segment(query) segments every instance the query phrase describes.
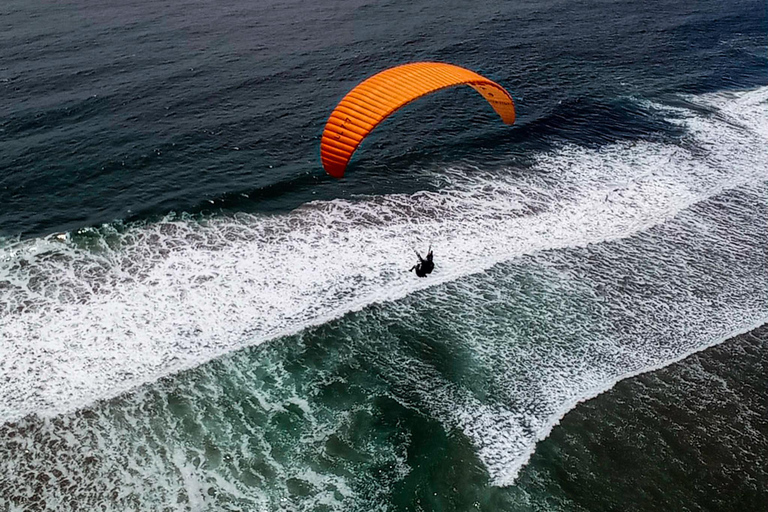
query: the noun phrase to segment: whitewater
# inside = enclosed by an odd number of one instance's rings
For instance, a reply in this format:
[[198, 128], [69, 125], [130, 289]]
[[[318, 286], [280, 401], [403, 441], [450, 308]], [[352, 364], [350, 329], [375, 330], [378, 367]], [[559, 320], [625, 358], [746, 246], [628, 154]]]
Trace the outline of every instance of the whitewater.
[[[16, 422], [29, 415], [51, 418], [66, 415], [242, 348], [300, 332], [380, 303], [387, 304], [426, 294], [438, 304], [456, 296], [477, 307], [513, 296], [526, 272], [538, 277], [556, 296], [590, 305], [583, 317], [552, 318], [563, 306], [525, 309], [533, 322], [540, 311], [559, 329], [572, 331], [580, 346], [541, 342], [502, 324], [497, 338], [470, 322], [460, 334], [481, 365], [495, 372], [494, 385], [503, 391], [490, 402], [414, 361], [407, 371], [393, 368], [392, 381], [447, 428], [468, 436], [496, 486], [511, 484], [537, 444], [569, 409], [628, 376], [658, 368], [768, 321], [765, 214], [768, 209], [768, 87], [745, 92], [727, 92], [680, 98], [672, 105], [637, 100], [648, 116], [662, 116], [682, 134], [674, 141], [619, 142], [596, 149], [567, 145], [537, 156], [531, 168], [491, 170], [455, 167], [430, 176], [439, 191], [310, 202], [285, 215], [240, 214], [205, 218], [171, 214], [163, 220], [125, 225], [119, 222], [36, 239], [3, 241], [0, 254], [0, 423]], [[432, 243], [438, 267], [429, 279], [416, 279], [409, 271], [413, 249]], [[681, 283], [674, 279], [720, 248], [723, 264]], [[611, 288], [613, 284], [640, 275], [653, 290]], [[643, 261], [675, 253], [680, 263], [657, 269]], [[733, 291], [712, 297], [703, 289]]]

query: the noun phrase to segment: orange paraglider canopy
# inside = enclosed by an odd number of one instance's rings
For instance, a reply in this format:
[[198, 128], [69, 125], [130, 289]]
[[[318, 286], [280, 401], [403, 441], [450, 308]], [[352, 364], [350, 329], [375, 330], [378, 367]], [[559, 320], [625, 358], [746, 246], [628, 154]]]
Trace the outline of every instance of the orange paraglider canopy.
[[323, 167], [332, 177], [341, 178], [352, 155], [363, 139], [382, 121], [391, 114], [408, 103], [423, 96], [445, 88], [460, 85], [469, 85], [484, 97], [506, 124], [513, 124], [515, 120], [514, 103], [509, 93], [498, 84], [470, 70], [450, 64], [430, 62], [417, 62], [390, 68], [367, 79], [355, 87], [344, 97], [331, 114], [323, 132], [321, 143], [321, 158]]

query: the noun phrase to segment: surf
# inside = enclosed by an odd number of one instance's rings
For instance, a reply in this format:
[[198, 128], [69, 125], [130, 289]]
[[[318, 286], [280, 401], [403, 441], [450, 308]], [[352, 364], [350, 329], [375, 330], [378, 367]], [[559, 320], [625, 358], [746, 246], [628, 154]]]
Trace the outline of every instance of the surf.
[[[157, 222], [87, 228], [66, 235], [6, 243], [2, 250], [2, 364], [0, 374], [8, 384], [1, 394], [0, 421], [12, 421], [32, 413], [47, 416], [62, 414], [200, 364], [237, 349], [301, 331], [377, 303], [398, 300], [422, 288], [450, 282], [524, 255], [622, 239], [667, 221], [688, 207], [728, 190], [762, 180], [768, 163], [764, 142], [767, 121], [758, 113], [765, 105], [768, 88], [744, 93], [725, 93], [687, 99], [711, 111], [705, 113], [653, 104], [686, 129], [686, 138], [677, 145], [647, 142], [621, 143], [594, 150], [566, 146], [553, 153], [540, 155], [532, 168], [507, 176], [466, 168], [449, 169], [434, 178], [444, 183], [440, 191], [308, 203], [289, 214], [274, 216], [236, 215], [199, 221], [180, 215]], [[437, 248], [438, 269], [426, 283], [413, 280], [407, 272], [409, 245], [430, 242]]]

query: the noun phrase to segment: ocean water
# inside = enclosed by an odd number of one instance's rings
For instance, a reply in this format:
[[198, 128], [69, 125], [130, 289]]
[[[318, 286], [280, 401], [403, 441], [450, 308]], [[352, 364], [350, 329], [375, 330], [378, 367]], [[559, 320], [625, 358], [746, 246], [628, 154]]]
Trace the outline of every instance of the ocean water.
[[[493, 2], [174, 2], [10, 2], [0, 7], [0, 169], [0, 510], [490, 510], [768, 510], [768, 395], [765, 391], [768, 297], [768, 9], [762, 2]], [[443, 91], [398, 111], [364, 142], [341, 181], [325, 176], [319, 164], [319, 136], [332, 107], [354, 84], [384, 67], [415, 60], [443, 60], [472, 68], [509, 88], [519, 109], [517, 125], [507, 128], [470, 88]], [[414, 253], [432, 243], [438, 268], [427, 280], [408, 273]]]

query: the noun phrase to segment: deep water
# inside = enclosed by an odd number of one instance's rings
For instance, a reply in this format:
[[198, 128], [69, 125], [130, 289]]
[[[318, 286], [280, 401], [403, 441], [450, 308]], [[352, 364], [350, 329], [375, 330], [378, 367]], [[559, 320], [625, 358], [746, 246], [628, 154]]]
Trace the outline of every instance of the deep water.
[[[465, 511], [768, 510], [766, 354], [768, 310], [768, 8], [764, 2], [289, 2], [9, 1], [0, 6], [0, 445], [0, 510], [435, 510]], [[445, 61], [469, 67], [508, 87], [518, 107], [518, 123], [507, 128], [470, 88], [449, 89], [409, 105], [374, 131], [354, 157], [343, 181], [325, 176], [319, 163], [319, 138], [330, 110], [353, 85], [385, 67], [415, 60]], [[409, 273], [414, 253], [433, 244], [438, 269], [426, 280]]]

